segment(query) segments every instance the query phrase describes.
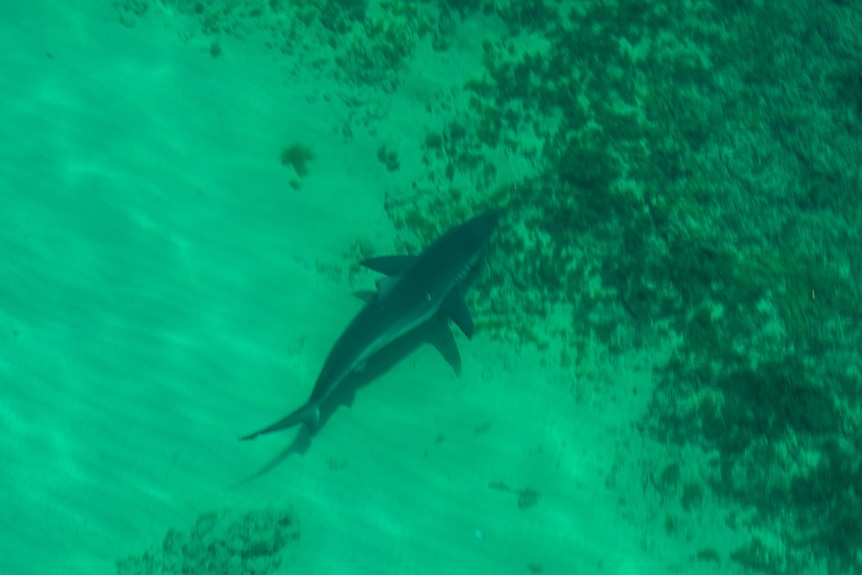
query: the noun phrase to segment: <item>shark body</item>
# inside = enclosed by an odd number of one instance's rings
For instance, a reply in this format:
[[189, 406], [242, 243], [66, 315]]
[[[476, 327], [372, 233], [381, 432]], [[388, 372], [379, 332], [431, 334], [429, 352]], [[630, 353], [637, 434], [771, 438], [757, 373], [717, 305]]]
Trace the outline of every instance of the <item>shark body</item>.
[[351, 322], [333, 346], [325, 361], [309, 398], [303, 405], [277, 422], [241, 438], [245, 440], [302, 424], [313, 430], [318, 424], [321, 404], [335, 391], [348, 375], [361, 368], [369, 358], [390, 343], [420, 326], [438, 314], [444, 314], [453, 320], [468, 338], [472, 337], [473, 323], [463, 298], [461, 284], [484, 252], [499, 220], [499, 212], [489, 211], [448, 231], [417, 256], [389, 256], [370, 259], [362, 262], [364, 266], [388, 276], [377, 282], [378, 291], [374, 299], [367, 304]]

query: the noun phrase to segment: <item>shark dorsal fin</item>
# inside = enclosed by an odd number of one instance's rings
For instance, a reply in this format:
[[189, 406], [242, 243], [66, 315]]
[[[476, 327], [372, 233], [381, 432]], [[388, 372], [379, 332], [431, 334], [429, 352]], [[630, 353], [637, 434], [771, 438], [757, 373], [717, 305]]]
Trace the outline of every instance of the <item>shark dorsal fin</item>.
[[467, 338], [468, 340], [473, 338], [474, 326], [473, 321], [465, 302], [461, 288], [456, 288], [449, 296], [441, 308], [442, 312], [449, 316]]
[[362, 261], [361, 265], [371, 270], [391, 277], [402, 275], [403, 273], [415, 259], [415, 256], [404, 255], [402, 256], [386, 256], [371, 258]]

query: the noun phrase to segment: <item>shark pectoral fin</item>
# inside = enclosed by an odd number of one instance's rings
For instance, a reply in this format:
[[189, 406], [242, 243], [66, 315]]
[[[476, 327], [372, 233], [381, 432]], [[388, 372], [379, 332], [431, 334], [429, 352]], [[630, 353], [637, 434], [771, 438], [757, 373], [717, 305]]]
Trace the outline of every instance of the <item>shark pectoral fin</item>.
[[452, 368], [456, 375], [460, 375], [462, 362], [458, 348], [452, 331], [448, 326], [447, 318], [441, 315], [437, 317], [440, 321], [429, 322], [428, 326], [429, 328], [429, 341], [442, 356], [448, 365]]
[[389, 276], [397, 276], [402, 274], [407, 267], [415, 260], [415, 256], [383, 256], [362, 260], [361, 265], [373, 271]]
[[442, 312], [450, 317], [468, 339], [472, 339], [474, 331], [474, 324], [460, 289], [456, 289], [449, 296], [441, 308]]
[[354, 297], [355, 297], [367, 304], [373, 302], [377, 297], [379, 292], [368, 290], [360, 290], [353, 292]]

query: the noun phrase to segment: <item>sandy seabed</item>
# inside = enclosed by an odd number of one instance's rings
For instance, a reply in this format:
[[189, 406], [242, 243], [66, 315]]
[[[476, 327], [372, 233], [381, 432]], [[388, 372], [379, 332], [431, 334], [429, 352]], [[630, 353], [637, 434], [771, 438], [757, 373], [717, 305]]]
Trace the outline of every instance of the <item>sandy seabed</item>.
[[[395, 233], [382, 207], [386, 186], [400, 184], [375, 157], [379, 140], [362, 133], [346, 142], [335, 132], [350, 110], [339, 100], [314, 97], [331, 87], [293, 79], [254, 45], [227, 41], [223, 58], [182, 40], [154, 20], [123, 28], [109, 6], [64, 8], [45, 1], [7, 6], [0, 29], [0, 181], [4, 206], [0, 215], [0, 334], [3, 401], [0, 405], [0, 509], [0, 571], [13, 575], [113, 573], [116, 560], [159, 545], [169, 528], [186, 529], [203, 513], [224, 510], [288, 509], [300, 525], [300, 537], [286, 548], [281, 573], [656, 573], [681, 564], [689, 574], [716, 570], [671, 547], [657, 530], [655, 502], [640, 497], [639, 461], [647, 457], [633, 428], [649, 397], [649, 361], [607, 366], [597, 359], [591, 370], [604, 382], [574, 382], [564, 368], [542, 365], [536, 352], [490, 341], [480, 333], [471, 343], [456, 332], [464, 369], [459, 376], [429, 344], [399, 351], [350, 407], [339, 408], [303, 454], [291, 454], [292, 432], [241, 444], [236, 438], [283, 415], [305, 399], [328, 349], [362, 303], [351, 295], [355, 289], [373, 289], [374, 274], [362, 272], [352, 286], [338, 269], [356, 239], [370, 240], [381, 253], [392, 248]], [[316, 151], [311, 168], [298, 191], [291, 187], [292, 173], [278, 161], [282, 145], [299, 138]], [[377, 125], [378, 135], [392, 141], [421, 134], [421, 109], [415, 118], [393, 113]], [[396, 94], [395, 110], [408, 107], [412, 91]], [[591, 391], [573, 395], [578, 384]]]

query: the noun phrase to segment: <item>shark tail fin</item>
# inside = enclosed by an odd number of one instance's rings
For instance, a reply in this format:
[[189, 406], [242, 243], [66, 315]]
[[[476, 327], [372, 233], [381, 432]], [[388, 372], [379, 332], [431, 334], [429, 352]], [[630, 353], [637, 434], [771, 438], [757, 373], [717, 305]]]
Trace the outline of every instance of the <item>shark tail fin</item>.
[[242, 441], [251, 440], [259, 436], [287, 429], [304, 423], [311, 432], [317, 427], [319, 420], [319, 409], [316, 403], [312, 402], [308, 402], [293, 412], [276, 422], [264, 428], [252, 433], [238, 438]]

